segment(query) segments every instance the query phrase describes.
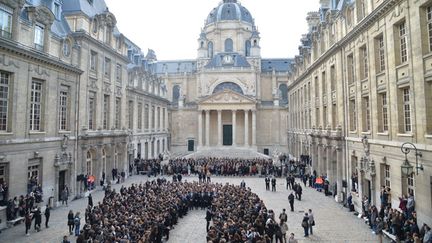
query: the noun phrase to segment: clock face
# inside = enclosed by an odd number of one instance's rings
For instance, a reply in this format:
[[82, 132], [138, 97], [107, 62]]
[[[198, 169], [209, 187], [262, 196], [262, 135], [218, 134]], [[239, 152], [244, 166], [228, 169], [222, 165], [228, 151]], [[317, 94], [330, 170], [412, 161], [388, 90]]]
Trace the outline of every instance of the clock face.
[[225, 64], [229, 64], [233, 63], [233, 57], [230, 55], [225, 55], [223, 59], [223, 61]]

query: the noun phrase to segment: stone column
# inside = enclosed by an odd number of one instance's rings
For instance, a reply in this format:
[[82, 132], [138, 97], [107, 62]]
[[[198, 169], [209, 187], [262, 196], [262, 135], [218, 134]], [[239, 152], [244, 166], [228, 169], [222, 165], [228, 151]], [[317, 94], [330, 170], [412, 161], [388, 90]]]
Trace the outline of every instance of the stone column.
[[203, 145], [203, 141], [202, 134], [203, 130], [202, 125], [202, 110], [198, 110], [199, 114], [198, 115], [198, 147], [202, 147]]
[[217, 146], [222, 146], [222, 110], [217, 110], [218, 116], [218, 141]]
[[332, 150], [332, 146], [328, 145], [326, 145], [326, 167], [325, 167], [327, 175], [330, 179], [329, 181], [330, 183], [331, 189], [334, 184], [335, 180], [335, 178], [333, 174], [332, 165], [333, 165]]
[[152, 152], [151, 154], [152, 148], [152, 143], [150, 139], [148, 142], [148, 148], [147, 153], [148, 159], [151, 159], [152, 157]]
[[253, 110], [252, 113], [252, 146], [255, 147], [256, 147], [256, 134], [257, 130], [256, 125], [256, 110]]
[[244, 110], [245, 118], [245, 132], [244, 141], [245, 139], [244, 143], [245, 147], [248, 147], [249, 145], [249, 110]]
[[323, 161], [322, 150], [323, 149], [322, 145], [320, 141], [318, 141], [317, 146], [317, 159], [316, 164], [318, 175], [322, 175], [323, 174], [322, 165]]
[[344, 190], [342, 185], [343, 177], [343, 155], [342, 150], [340, 146], [338, 146], [334, 149], [336, 149], [336, 158], [337, 160], [336, 165], [337, 177], [336, 175], [337, 187], [337, 201], [339, 202], [343, 202], [343, 199], [342, 195], [343, 191]]
[[206, 133], [205, 136], [205, 146], [210, 147], [210, 110], [206, 110], [205, 113], [206, 113], [205, 117], [206, 121], [206, 125], [205, 129]]
[[237, 110], [232, 110], [232, 146], [236, 146], [236, 114]]

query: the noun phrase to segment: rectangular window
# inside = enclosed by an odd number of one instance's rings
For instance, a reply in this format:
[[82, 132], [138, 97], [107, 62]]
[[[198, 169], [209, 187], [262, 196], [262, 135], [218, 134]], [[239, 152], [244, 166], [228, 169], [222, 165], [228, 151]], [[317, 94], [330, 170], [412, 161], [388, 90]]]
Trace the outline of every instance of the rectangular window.
[[69, 129], [69, 91], [67, 87], [66, 87], [64, 89], [60, 91], [59, 98], [59, 130], [64, 131], [70, 130]]
[[407, 190], [409, 195], [414, 195], [415, 197], [415, 185], [414, 172], [412, 173], [407, 178]]
[[145, 117], [144, 121], [144, 125], [145, 129], [149, 129], [149, 105], [145, 105], [144, 115]]
[[352, 84], [354, 81], [355, 76], [355, 72], [354, 61], [353, 54], [351, 54], [347, 56], [347, 66], [348, 84]]
[[399, 41], [400, 47], [400, 59], [401, 63], [405, 63], [406, 62], [408, 57], [407, 50], [407, 38], [406, 25], [405, 21], [398, 25], [399, 29], [399, 37], [400, 43]]
[[319, 85], [318, 76], [315, 77], [315, 83], [314, 81], [315, 85], [314, 84], [315, 88], [314, 86], [315, 89], [315, 98], [316, 100], [319, 96]]
[[138, 122], [137, 126], [140, 131], [142, 128], [142, 116], [143, 112], [142, 114], [143, 110], [142, 112], [143, 106], [142, 108], [142, 103], [138, 103], [138, 115], [137, 124]]
[[60, 7], [59, 3], [54, 3], [54, 13], [56, 18], [59, 19], [60, 19]]
[[322, 88], [323, 96], [327, 94], [327, 89], [326, 76], [326, 72], [322, 72], [322, 83], [321, 81], [322, 85]]
[[388, 110], [387, 95], [386, 93], [382, 93], [381, 95], [382, 113], [382, 131], [384, 132], [388, 131]]
[[133, 118], [134, 120], [133, 115], [134, 111], [133, 110], [134, 108], [133, 101], [129, 101], [128, 104], [128, 127], [129, 129], [133, 129]]
[[362, 66], [362, 79], [367, 79], [368, 77], [368, 72], [369, 68], [368, 61], [368, 54], [367, 47], [365, 46], [361, 48], [361, 52]]
[[356, 131], [357, 127], [356, 128], [357, 122], [357, 118], [356, 103], [354, 99], [353, 99], [349, 101], [350, 105], [349, 107], [350, 109], [350, 122], [351, 120], [350, 126], [350, 130], [352, 131]]
[[370, 109], [370, 106], [369, 97], [364, 97], [363, 100], [363, 114], [364, 118], [363, 131], [366, 132], [370, 131], [371, 129]]
[[110, 78], [111, 74], [111, 60], [109, 58], [105, 58], [104, 65], [104, 73], [105, 77]]
[[7, 183], [7, 175], [6, 177], [7, 169], [7, 165], [5, 164], [0, 164], [0, 184]]
[[429, 44], [429, 51], [432, 51], [432, 6], [428, 6], [426, 9], [427, 21], [427, 29]]
[[327, 116], [328, 118], [327, 111], [327, 106], [324, 106], [323, 109], [323, 128], [326, 129], [327, 127], [328, 122], [327, 119], [328, 119]]
[[98, 54], [96, 52], [92, 51], [91, 50], [90, 61], [90, 69], [93, 71], [97, 71], [97, 66]]
[[122, 66], [121, 64], [117, 64], [116, 67], [116, 79], [117, 83], [120, 83], [121, 85], [122, 81]]
[[384, 168], [384, 184], [386, 187], [390, 187], [391, 186], [390, 173], [390, 165], [385, 165]]
[[166, 114], [166, 108], [163, 108], [163, 117], [162, 122], [163, 126], [162, 124], [163, 129], [166, 129], [165, 124], [166, 126], [165, 122], [166, 116], [165, 118]]
[[116, 111], [115, 118], [115, 127], [116, 129], [120, 129], [121, 127], [121, 98], [116, 98], [115, 105], [115, 113]]
[[331, 90], [332, 92], [336, 90], [336, 76], [335, 65], [332, 65], [330, 68], [330, 74], [331, 82], [330, 80], [331, 84]]
[[89, 130], [93, 130], [96, 129], [96, 120], [95, 122], [96, 116], [96, 93], [92, 92], [89, 93], [88, 108], [88, 126]]
[[12, 24], [13, 10], [10, 8], [1, 4], [0, 7], [0, 36], [6, 38], [11, 39], [12, 37]]
[[411, 115], [410, 96], [410, 90], [409, 88], [405, 88], [404, 90], [403, 88], [403, 103], [404, 121], [404, 126], [405, 132], [411, 132]]
[[33, 131], [41, 131], [42, 113], [42, 107], [43, 89], [42, 91], [43, 85], [42, 81], [37, 80], [33, 80], [32, 82], [31, 89], [30, 111], [30, 130]]
[[11, 77], [9, 73], [3, 72], [0, 71], [0, 131], [8, 131], [9, 116], [10, 94], [9, 95], [10, 89], [10, 77]]
[[151, 116], [152, 120], [151, 118], [151, 124], [150, 124], [152, 131], [156, 126], [156, 122], [155, 124], [156, 118], [156, 113], [155, 106], [152, 106], [151, 112]]
[[44, 26], [39, 24], [37, 24], [35, 25], [34, 40], [34, 44], [36, 49], [40, 51], [43, 51], [44, 49]]
[[332, 106], [332, 128], [335, 129], [336, 129], [338, 120], [337, 113], [337, 106], [338, 105], [334, 104]]
[[104, 95], [103, 106], [103, 128], [104, 130], [108, 130], [109, 129], [109, 125], [110, 109], [110, 96], [108, 95]]
[[385, 52], [384, 39], [383, 34], [376, 39], [377, 51], [378, 58], [377, 63], [377, 70], [380, 72], [384, 72], [385, 70]]

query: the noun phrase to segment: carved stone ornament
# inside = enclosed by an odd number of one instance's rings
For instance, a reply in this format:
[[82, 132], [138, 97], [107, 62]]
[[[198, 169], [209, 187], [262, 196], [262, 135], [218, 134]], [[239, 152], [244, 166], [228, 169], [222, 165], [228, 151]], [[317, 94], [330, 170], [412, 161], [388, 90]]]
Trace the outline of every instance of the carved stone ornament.
[[20, 68], [18, 64], [18, 63], [14, 62], [16, 61], [11, 60], [10, 56], [6, 56], [5, 54], [1, 55], [0, 56], [0, 64], [2, 64], [2, 65], [7, 67], [9, 66], [13, 66], [18, 69], [19, 68]]
[[50, 28], [55, 19], [55, 17], [53, 13], [47, 7], [43, 6], [38, 6], [36, 7], [32, 6], [28, 6], [30, 7], [26, 7], [27, 12], [30, 20], [33, 22], [37, 22], [43, 24], [48, 29]]
[[224, 103], [237, 103], [235, 104], [242, 103], [255, 103], [255, 101], [245, 96], [239, 94], [230, 90], [225, 90], [222, 92], [220, 92], [209, 97], [205, 99], [201, 102], [201, 104], [205, 104]]
[[17, 8], [17, 6], [20, 10], [23, 7], [26, 1], [24, 0], [0, 0], [0, 3], [2, 3], [12, 8]]

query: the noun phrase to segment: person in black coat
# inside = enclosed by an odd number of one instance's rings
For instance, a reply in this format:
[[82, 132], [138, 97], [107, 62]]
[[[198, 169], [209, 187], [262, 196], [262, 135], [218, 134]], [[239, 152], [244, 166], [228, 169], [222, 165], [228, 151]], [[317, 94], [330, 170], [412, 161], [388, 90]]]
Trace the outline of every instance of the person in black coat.
[[304, 217], [302, 221], [301, 225], [304, 229], [304, 233], [305, 233], [304, 237], [308, 237], [309, 236], [308, 232], [309, 226], [309, 220], [308, 213], [305, 213]]
[[289, 196], [288, 197], [289, 202], [291, 210], [292, 213], [294, 210], [294, 196], [292, 192], [291, 192]]
[[93, 208], [93, 203], [92, 196], [93, 195], [89, 194], [88, 199], [88, 206], [91, 208]]
[[209, 230], [210, 222], [212, 219], [213, 214], [212, 213], [210, 207], [208, 207], [206, 213], [206, 218], [205, 218], [207, 223], [206, 226], [207, 233]]
[[298, 184], [297, 187], [298, 200], [301, 201], [302, 192], [302, 188], [300, 184]]
[[42, 216], [40, 207], [38, 207], [34, 212], [34, 216], [35, 220], [34, 229], [39, 232], [41, 228]]
[[272, 187], [272, 191], [276, 191], [276, 179], [274, 176], [271, 180]]
[[47, 205], [44, 213], [45, 215], [45, 220], [46, 218], [45, 224], [46, 228], [49, 228], [48, 224], [50, 216], [50, 211], [51, 209], [49, 205]]

